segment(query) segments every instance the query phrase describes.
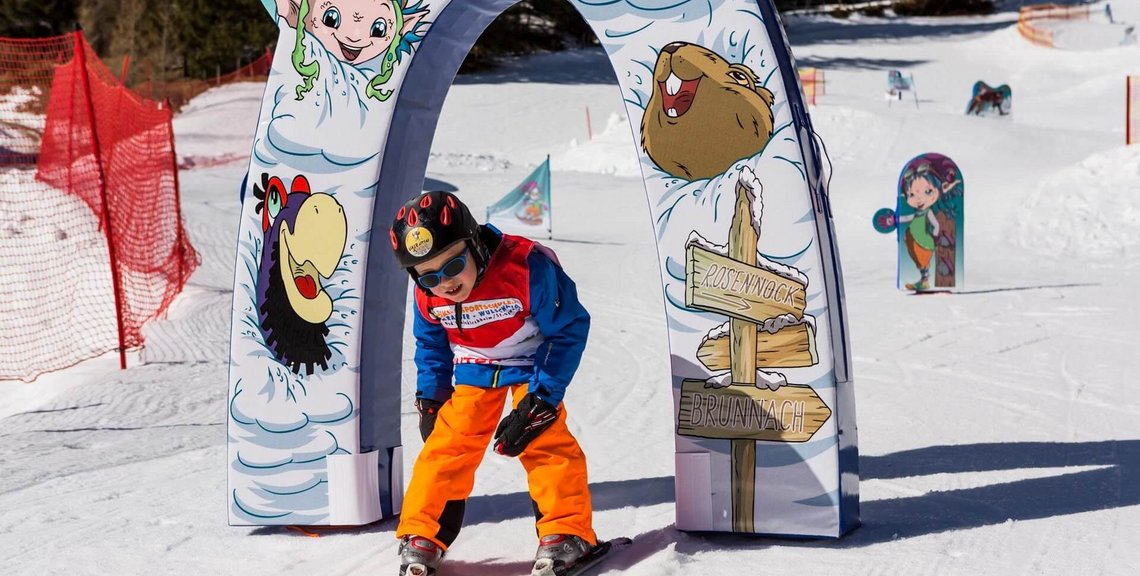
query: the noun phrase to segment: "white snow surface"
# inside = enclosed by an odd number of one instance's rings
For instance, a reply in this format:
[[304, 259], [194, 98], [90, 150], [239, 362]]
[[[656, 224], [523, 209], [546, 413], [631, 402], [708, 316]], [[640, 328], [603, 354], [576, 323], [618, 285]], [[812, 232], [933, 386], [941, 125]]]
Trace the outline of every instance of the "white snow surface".
[[[838, 542], [677, 532], [673, 525], [674, 408], [656, 247], [630, 129], [622, 131], [623, 104], [603, 53], [584, 51], [522, 59], [494, 73], [461, 78], [447, 98], [427, 176], [455, 185], [478, 215], [551, 154], [555, 248], [593, 318], [590, 343], [566, 399], [570, 426], [589, 458], [597, 531], [601, 537], [633, 536], [636, 543], [596, 573], [638, 576], [725, 574], [1139, 574], [1140, 570], [1140, 368], [1137, 286], [1140, 281], [1140, 148], [1123, 147], [1124, 75], [1140, 73], [1140, 46], [1077, 52], [1034, 47], [1017, 36], [1014, 11], [983, 18], [913, 19], [798, 17], [785, 20], [798, 63], [826, 69], [827, 88], [811, 116], [835, 167], [830, 189], [845, 279], [859, 427], [863, 526]], [[310, 539], [284, 528], [227, 527], [225, 393], [241, 161], [181, 172], [185, 223], [204, 261], [166, 319], [147, 326], [147, 346], [124, 372], [103, 359], [29, 383], [0, 381], [0, 563], [5, 574], [244, 574], [397, 574], [395, 521], [322, 532]], [[910, 296], [895, 290], [895, 238], [874, 233], [870, 218], [878, 207], [894, 205], [897, 174], [906, 161], [923, 152], [942, 152], [957, 161], [966, 179], [966, 289], [955, 295]], [[506, 576], [526, 573], [536, 544], [523, 471], [516, 461], [488, 453], [480, 469], [461, 533], [440, 576]], [[179, 156], [248, 157], [261, 90], [237, 84], [207, 92], [175, 121]], [[963, 115], [974, 81], [1011, 85], [1015, 101], [1011, 122]], [[418, 453], [410, 334], [405, 337], [404, 404], [405, 471]], [[881, 97], [890, 67], [915, 73], [920, 108], [904, 101], [888, 108]], [[1140, 22], [1140, 2], [1112, 2], [1117, 21]], [[584, 120], [587, 105], [599, 131], [589, 141]]]

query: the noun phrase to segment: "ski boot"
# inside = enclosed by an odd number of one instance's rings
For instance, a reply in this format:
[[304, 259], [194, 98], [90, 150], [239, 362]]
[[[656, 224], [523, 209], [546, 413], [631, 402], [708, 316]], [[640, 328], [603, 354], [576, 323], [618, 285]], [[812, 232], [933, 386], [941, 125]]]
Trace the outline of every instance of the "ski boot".
[[574, 567], [579, 561], [590, 553], [592, 546], [580, 537], [572, 535], [549, 535], [541, 538], [532, 571], [530, 576], [561, 576]]
[[400, 576], [432, 576], [436, 574], [444, 553], [443, 549], [433, 541], [419, 536], [407, 536], [401, 540], [399, 551], [401, 561]]
[[920, 272], [920, 279], [918, 282], [905, 284], [905, 287], [910, 290], [919, 291], [924, 291], [929, 289], [929, 274], [927, 269], [922, 269]]

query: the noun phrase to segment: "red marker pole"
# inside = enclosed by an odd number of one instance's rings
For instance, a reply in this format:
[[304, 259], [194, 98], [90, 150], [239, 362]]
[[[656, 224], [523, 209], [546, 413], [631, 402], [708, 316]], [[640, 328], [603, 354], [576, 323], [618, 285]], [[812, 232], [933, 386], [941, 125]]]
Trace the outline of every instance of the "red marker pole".
[[586, 120], [588, 135], [589, 140], [592, 140], [592, 126], [589, 107], [588, 106], [585, 108], [586, 114]]

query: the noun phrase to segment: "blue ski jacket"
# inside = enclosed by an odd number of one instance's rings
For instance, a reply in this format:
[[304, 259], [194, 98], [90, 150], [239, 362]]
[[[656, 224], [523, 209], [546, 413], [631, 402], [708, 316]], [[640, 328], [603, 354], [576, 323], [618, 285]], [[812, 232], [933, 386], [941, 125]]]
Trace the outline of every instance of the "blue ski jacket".
[[580, 363], [589, 331], [590, 316], [578, 299], [575, 284], [557, 262], [557, 257], [548, 248], [522, 237], [501, 233], [491, 225], [481, 226], [496, 244], [482, 278], [465, 301], [459, 304], [417, 289], [413, 331], [416, 342], [417, 397], [443, 402], [450, 398], [454, 384], [494, 387], [528, 383], [528, 391], [555, 406], [559, 405]]

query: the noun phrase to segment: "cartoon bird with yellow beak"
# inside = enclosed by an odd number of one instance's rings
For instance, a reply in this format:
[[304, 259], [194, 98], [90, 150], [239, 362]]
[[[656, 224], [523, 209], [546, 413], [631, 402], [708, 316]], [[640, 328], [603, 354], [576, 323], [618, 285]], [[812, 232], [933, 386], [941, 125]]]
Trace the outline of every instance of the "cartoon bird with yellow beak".
[[255, 184], [254, 195], [259, 201], [255, 209], [262, 214], [264, 246], [257, 280], [259, 324], [266, 345], [276, 358], [299, 375], [303, 366], [307, 374], [313, 374], [316, 365], [326, 370], [332, 353], [326, 341], [329, 330], [325, 323], [333, 313], [333, 301], [320, 282], [330, 278], [340, 262], [347, 239], [347, 221], [342, 207], [333, 196], [325, 193], [311, 193], [308, 181], [303, 175], [295, 176], [287, 194], [281, 178], [263, 173], [260, 185]]

